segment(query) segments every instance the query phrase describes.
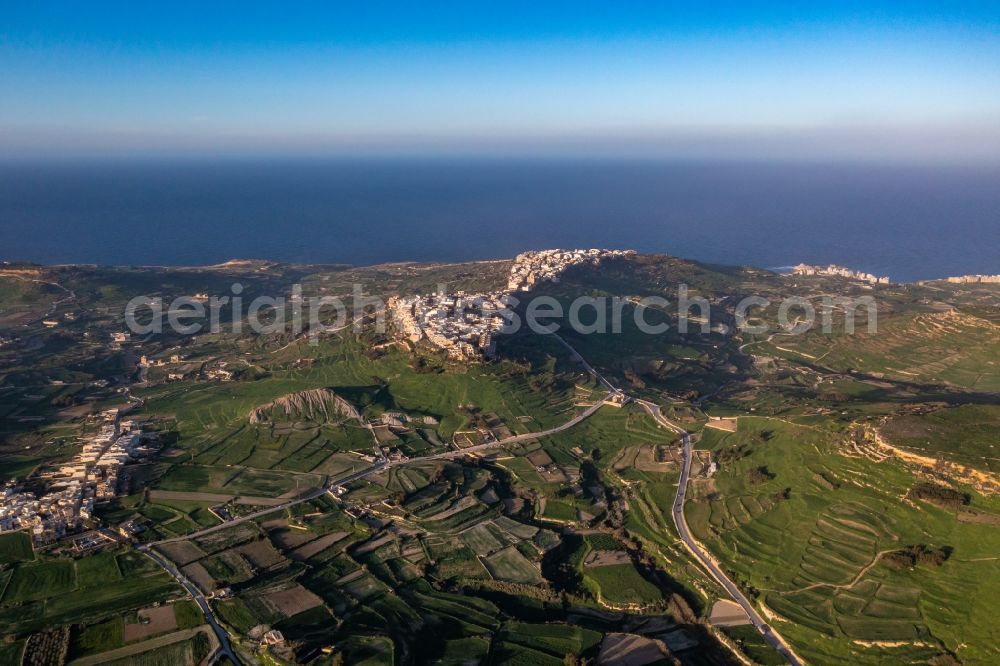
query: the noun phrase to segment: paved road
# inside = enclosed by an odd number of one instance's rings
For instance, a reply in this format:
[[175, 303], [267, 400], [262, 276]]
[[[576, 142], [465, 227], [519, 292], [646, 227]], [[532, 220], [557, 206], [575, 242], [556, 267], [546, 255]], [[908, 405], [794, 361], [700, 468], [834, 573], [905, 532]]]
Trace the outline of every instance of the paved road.
[[[435, 460], [462, 457], [468, 454], [547, 436], [572, 428], [598, 411], [603, 404], [603, 399], [559, 426], [543, 431], [512, 436], [498, 441], [453, 451], [405, 460], [379, 463], [350, 474], [304, 496], [276, 506], [260, 510], [200, 531], [139, 546], [138, 550], [148, 556], [177, 580], [191, 595], [201, 608], [206, 618], [219, 638], [221, 647], [219, 653], [230, 657], [237, 666], [241, 665], [231, 647], [227, 633], [217, 622], [208, 603], [196, 586], [189, 581], [176, 567], [152, 548], [157, 545], [193, 539], [222, 530], [228, 529], [238, 524], [256, 519], [314, 499], [330, 490], [392, 467], [397, 467]], [[610, 398], [614, 394], [610, 391], [606, 398]]]
[[619, 390], [614, 386], [585, 360], [581, 354], [560, 336], [554, 332], [552, 335], [570, 352], [571, 356], [583, 366], [586, 371], [596, 377], [599, 382], [609, 391], [616, 394]]
[[[399, 461], [383, 462], [353, 473], [307, 495], [280, 505], [261, 510], [194, 533], [149, 544], [139, 548], [172, 575], [192, 594], [219, 637], [222, 647], [219, 652], [230, 657], [236, 664], [240, 663], [233, 652], [227, 634], [216, 622], [209, 605], [198, 589], [167, 561], [152, 550], [150, 546], [195, 538], [234, 526], [316, 498], [330, 490], [386, 469], [436, 460], [462, 457], [468, 454], [547, 436], [572, 428], [595, 413], [603, 405], [601, 400], [563, 424], [544, 431], [513, 436], [505, 439], [464, 449]], [[683, 511], [693, 455], [689, 433], [665, 418], [656, 404], [645, 400], [636, 399], [638, 403], [652, 415], [656, 421], [682, 436], [684, 462], [672, 510], [672, 517], [682, 541], [699, 562], [745, 611], [756, 629], [792, 666], [802, 666], [803, 662], [798, 658], [780, 635], [768, 625], [745, 596], [690, 534]], [[609, 399], [620, 391], [594, 369], [575, 349], [559, 336], [554, 334], [557, 340], [568, 349], [572, 356], [609, 391], [605, 399]]]
[[661, 424], [681, 435], [684, 455], [683, 464], [676, 494], [671, 513], [681, 540], [698, 561], [744, 610], [757, 630], [769, 644], [794, 666], [802, 666], [803, 662], [795, 654], [778, 632], [768, 625], [739, 588], [734, 584], [690, 533], [684, 513], [684, 505], [693, 456], [690, 434], [680, 427], [666, 419], [661, 413], [658, 405], [644, 400], [635, 400]]
[[[229, 528], [235, 525], [262, 517], [314, 499], [331, 490], [378, 472], [392, 468], [438, 460], [458, 458], [471, 454], [552, 435], [573, 427], [593, 415], [603, 404], [603, 400], [596, 403], [564, 423], [547, 430], [508, 437], [498, 441], [457, 450], [404, 460], [379, 463], [355, 472], [332, 482], [325, 487], [317, 489], [306, 495], [284, 503], [263, 509], [239, 517], [195, 532], [154, 542], [149, 542], [148, 546], [189, 540]], [[604, 399], [611, 398], [610, 392]]]
[[64, 298], [53, 301], [48, 311], [42, 316], [32, 319], [24, 325], [29, 326], [40, 321], [53, 314], [58, 308], [62, 304], [76, 299], [75, 292], [59, 283], [55, 282], [49, 282], [44, 280], [29, 278], [20, 275], [5, 273], [1, 273], [0, 277], [8, 277], [20, 280], [26, 282], [32, 282], [56, 287], [68, 294]]
[[195, 532], [146, 544], [148, 547], [167, 543], [191, 540], [219, 531], [227, 529], [236, 525], [262, 517], [317, 498], [326, 493], [328, 489], [332, 489], [384, 469], [386, 465], [375, 465], [355, 472], [332, 483], [325, 487], [319, 488], [303, 496], [278, 505], [259, 510]]
[[197, 587], [192, 583], [168, 560], [151, 548], [142, 545], [139, 550], [172, 575], [189, 593], [199, 606], [219, 640], [220, 646], [215, 657], [222, 655], [227, 656], [237, 666], [241, 666], [242, 662], [238, 658], [233, 650], [227, 633], [218, 623], [208, 602]]
[[465, 448], [422, 457], [390, 462], [386, 467], [393, 467], [440, 459], [450, 459], [481, 451], [545, 437], [570, 429], [591, 416], [603, 406], [604, 402], [612, 397], [613, 393], [609, 392], [606, 396], [576, 416], [562, 424], [547, 430], [516, 435], [492, 442]]
[[[124, 663], [129, 657], [135, 657], [129, 663], [143, 663], [143, 658], [138, 655], [169, 645], [188, 640], [200, 634], [208, 636], [208, 630], [204, 625], [194, 628], [176, 631], [147, 639], [141, 639], [137, 642], [129, 643], [122, 647], [83, 657], [74, 659], [70, 662], [75, 666], [97, 666], [110, 662]], [[218, 654], [222, 651], [215, 647], [215, 653]], [[148, 656], [149, 660], [153, 661], [154, 657]]]

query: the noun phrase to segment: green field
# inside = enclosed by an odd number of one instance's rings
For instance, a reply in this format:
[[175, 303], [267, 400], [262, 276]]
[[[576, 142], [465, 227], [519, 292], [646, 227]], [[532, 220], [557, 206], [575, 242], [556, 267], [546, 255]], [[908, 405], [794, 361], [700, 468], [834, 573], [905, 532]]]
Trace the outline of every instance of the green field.
[[568, 655], [582, 655], [590, 652], [598, 645], [602, 637], [600, 633], [586, 628], [553, 623], [549, 624], [534, 624], [509, 622], [504, 624], [501, 635], [505, 642], [513, 643], [558, 657]]
[[462, 533], [462, 539], [471, 549], [481, 556], [488, 555], [501, 549], [507, 545], [506, 541], [499, 537], [492, 531], [489, 528], [490, 523], [481, 523]]
[[452, 666], [462, 666], [473, 660], [484, 660], [489, 653], [490, 643], [487, 639], [475, 637], [455, 639], [446, 641], [443, 652], [437, 663]]
[[82, 588], [94, 587], [113, 584], [122, 580], [122, 576], [116, 555], [109, 552], [83, 558], [76, 561], [76, 570], [78, 585]]
[[24, 647], [24, 640], [20, 641], [13, 641], [0, 643], [0, 663], [4, 664], [17, 665], [21, 663], [22, 652]]
[[1000, 472], [1000, 441], [997, 436], [1000, 431], [1000, 405], [963, 405], [957, 407], [940, 409], [923, 414], [898, 416], [889, 420], [881, 429], [882, 435], [891, 443], [922, 455], [949, 460], [978, 469], [990, 472]]
[[120, 615], [107, 620], [93, 624], [74, 627], [71, 635], [70, 658], [76, 658], [96, 654], [121, 647], [124, 641], [123, 636], [124, 621]]
[[76, 569], [74, 561], [48, 561], [35, 564], [17, 566], [14, 571], [13, 575], [7, 586], [2, 599], [3, 605], [7, 605], [59, 596], [76, 588]]
[[0, 534], [0, 565], [25, 561], [34, 559], [34, 552], [32, 547], [31, 538], [29, 534], [25, 532], [12, 532], [10, 533]]
[[536, 566], [529, 562], [515, 547], [510, 547], [495, 553], [484, 560], [490, 572], [495, 578], [523, 584], [535, 584], [543, 581]]
[[594, 587], [595, 594], [614, 605], [631, 604], [643, 605], [657, 602], [663, 599], [661, 591], [654, 585], [643, 578], [631, 563], [615, 565], [587, 568], [584, 575], [586, 581]]
[[173, 643], [128, 657], [105, 662], [114, 666], [177, 666], [177, 664], [198, 664], [210, 653], [210, 640], [202, 633], [198, 633], [193, 638]]
[[616, 551], [625, 549], [623, 545], [618, 539], [610, 535], [601, 533], [589, 534], [585, 537], [587, 544], [591, 549], [595, 550]]
[[205, 617], [200, 607], [193, 600], [179, 600], [173, 604], [174, 613], [177, 624], [179, 630], [196, 627], [206, 623]]
[[[0, 478], [25, 476], [41, 464], [70, 460], [94, 428], [93, 412], [125, 404], [122, 377], [134, 377], [136, 357], [146, 353], [155, 363], [128, 392], [141, 400], [128, 413], [148, 430], [155, 454], [129, 469], [130, 491], [96, 510], [101, 528], [136, 519], [147, 525], [141, 543], [186, 535], [219, 522], [209, 508], [243, 516], [276, 498], [291, 499], [369, 466], [376, 438], [397, 461], [337, 491], [198, 538], [162, 546], [205, 589], [230, 588], [231, 596], [211, 600], [213, 611], [245, 651], [257, 652], [244, 635], [262, 624], [282, 631], [287, 645], [260, 652], [261, 663], [370, 664], [596, 664], [601, 639], [609, 632], [683, 633], [698, 644], [675, 655], [684, 666], [722, 666], [736, 659], [706, 625], [713, 602], [726, 594], [682, 545], [670, 514], [680, 474], [679, 438], [636, 403], [603, 407], [570, 429], [462, 458], [411, 460], [496, 436], [528, 435], [562, 425], [605, 394], [601, 385], [556, 338], [526, 330], [498, 337], [496, 361], [459, 364], [424, 342], [408, 346], [370, 324], [323, 335], [314, 345], [288, 334], [224, 331], [190, 338], [164, 333], [110, 349], [105, 341], [122, 326], [117, 313], [134, 294], [225, 293], [238, 279], [248, 296], [285, 293], [298, 283], [310, 294], [344, 294], [360, 283], [367, 293], [402, 294], [448, 289], [494, 289], [504, 285], [508, 262], [439, 265], [305, 266], [261, 262], [200, 269], [65, 267], [31, 268], [77, 293], [55, 330], [25, 323], [27, 314], [48, 309], [53, 289], [0, 282], [0, 332], [18, 337], [17, 350], [0, 349]], [[873, 433], [895, 447], [994, 473], [1000, 425], [1000, 311], [995, 288], [949, 284], [858, 286], [846, 280], [781, 276], [755, 269], [711, 266], [665, 256], [641, 256], [573, 270], [535, 289], [567, 305], [578, 295], [622, 297], [623, 330], [608, 335], [562, 331], [562, 337], [615, 386], [660, 405], [664, 416], [694, 432], [699, 452], [684, 507], [691, 531], [808, 664], [1000, 664], [1000, 503], [988, 480], [942, 464], [922, 468], [888, 456]], [[181, 630], [205, 623], [200, 609], [165, 571], [133, 547], [79, 555], [68, 540], [34, 551], [27, 533], [0, 535], [0, 663], [18, 663], [26, 636], [42, 629], [70, 626], [70, 660], [119, 648], [140, 607], [170, 602]], [[736, 298], [753, 292], [772, 301], [753, 316], [774, 326], [780, 299], [841, 293], [879, 297], [879, 332], [754, 335], [731, 330]], [[713, 333], [646, 335], [631, 315], [675, 325], [673, 311], [634, 305], [643, 295], [674, 296], [679, 283], [712, 302]], [[175, 643], [114, 663], [161, 666], [197, 662], [206, 647], [200, 640]], [[724, 630], [745, 656], [762, 665], [781, 662], [751, 626]], [[735, 434], [704, 427], [709, 416], [739, 416]], [[207, 370], [223, 366], [235, 374], [231, 382], [210, 378]]]
[[12, 632], [71, 623], [90, 623], [132, 609], [163, 601], [179, 594], [181, 589], [170, 576], [145, 557], [133, 551], [117, 553], [102, 553], [75, 559], [53, 559], [15, 565], [0, 603], [0, 624]]
[[[721, 499], [689, 501], [687, 512], [690, 528], [734, 574], [736, 580], [784, 619], [774, 625], [801, 650], [803, 658], [822, 663], [845, 658], [857, 663], [881, 663], [887, 657], [877, 643], [918, 643], [905, 658], [929, 658], [950, 649], [966, 661], [985, 663], [999, 657], [994, 643], [976, 639], [991, 635], [993, 601], [1000, 592], [997, 563], [990, 554], [1000, 547], [1000, 530], [996, 526], [958, 522], [954, 514], [928, 505], [917, 512], [898, 500], [917, 481], [899, 465], [889, 462], [878, 464], [837, 454], [834, 432], [767, 419], [743, 419], [738, 433], [714, 436], [705, 442], [718, 450], [744, 445], [752, 449], [751, 455], [723, 465], [715, 480]], [[885, 554], [910, 544], [927, 544], [952, 549], [952, 554], [941, 566], [921, 565], [907, 571], [886, 566]], [[764, 464], [775, 477], [763, 484], [750, 484], [747, 471]], [[788, 499], [774, 499], [790, 487]]]
[[750, 625], [726, 628], [722, 630], [728, 637], [735, 641], [746, 656], [762, 666], [782, 666], [787, 663], [784, 657], [768, 644], [756, 629]]
[[878, 318], [877, 330], [871, 333], [866, 329], [863, 318], [854, 335], [826, 335], [818, 331], [761, 345], [759, 349], [771, 355], [789, 357], [800, 361], [821, 358], [824, 366], [837, 371], [853, 370], [884, 375], [889, 378], [929, 385], [946, 383], [983, 392], [1000, 391], [1000, 367], [997, 363], [996, 333], [994, 324], [972, 312], [916, 312], [884, 313]]
[[541, 517], [550, 519], [561, 522], [574, 522], [577, 518], [577, 511], [574, 505], [571, 503], [555, 499], [548, 499], [546, 502], [544, 512]]

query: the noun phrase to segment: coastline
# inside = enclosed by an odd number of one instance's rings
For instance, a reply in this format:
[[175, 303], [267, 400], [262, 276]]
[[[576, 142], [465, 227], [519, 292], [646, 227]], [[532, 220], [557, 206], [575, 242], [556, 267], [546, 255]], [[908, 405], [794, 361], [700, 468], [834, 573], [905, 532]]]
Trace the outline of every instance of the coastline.
[[[150, 270], [188, 272], [238, 272], [253, 268], [258, 270], [275, 269], [373, 270], [407, 268], [421, 270], [510, 263], [516, 260], [516, 256], [452, 261], [422, 261], [416, 260], [353, 264], [338, 262], [327, 263], [289, 262], [259, 258], [234, 258], [215, 263], [200, 265], [140, 264], [107, 264], [87, 262], [76, 262], [47, 264], [20, 260], [0, 259], [0, 275], [11, 275], [17, 272], [68, 269], [109, 270]], [[786, 277], [812, 277], [841, 278], [873, 285], [890, 286], [932, 286], [944, 283], [956, 285], [1000, 286], [1000, 274], [972, 274], [954, 275], [905, 281], [892, 280], [889, 276], [879, 276], [847, 265], [833, 264], [809, 264], [803, 263], [766, 267], [749, 264], [722, 264], [663, 253], [638, 251], [634, 256], [641, 258], [657, 257], [688, 262], [694, 265], [710, 265], [728, 268], [747, 268]], [[557, 248], [532, 248], [529, 252]]]

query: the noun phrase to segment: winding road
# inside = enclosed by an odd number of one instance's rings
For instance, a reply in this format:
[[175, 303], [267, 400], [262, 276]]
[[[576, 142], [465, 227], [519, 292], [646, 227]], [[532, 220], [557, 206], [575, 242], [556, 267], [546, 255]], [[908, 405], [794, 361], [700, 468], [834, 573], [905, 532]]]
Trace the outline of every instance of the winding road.
[[[430, 461], [462, 457], [468, 454], [552, 435], [573, 427], [594, 414], [605, 403], [601, 400], [562, 424], [547, 430], [512, 436], [498, 441], [453, 451], [416, 458], [377, 464], [352, 473], [306, 495], [288, 502], [251, 513], [193, 533], [149, 543], [136, 547], [139, 551], [152, 559], [184, 587], [200, 607], [220, 642], [220, 649], [216, 657], [221, 654], [230, 658], [237, 666], [241, 663], [232, 648], [227, 632], [217, 622], [207, 599], [203, 596], [198, 588], [164, 557], [155, 550], [155, 546], [168, 543], [190, 540], [233, 527], [238, 524], [253, 520], [317, 498], [331, 490], [378, 472], [397, 467]], [[610, 398], [615, 393], [610, 391], [604, 399]]]
[[[470, 454], [552, 435], [573, 427], [591, 416], [605, 403], [601, 400], [566, 422], [547, 430], [516, 435], [493, 442], [421, 457], [375, 464], [336, 480], [303, 496], [275, 506], [265, 508], [195, 532], [145, 544], [146, 547], [194, 539], [249, 521], [255, 520], [262, 517], [317, 498], [329, 491], [370, 475], [393, 468], [432, 461], [459, 458]], [[604, 399], [610, 398], [614, 394], [610, 393]]]
[[[658, 405], [649, 401], [635, 398], [635, 402], [640, 405], [659, 423], [681, 436], [683, 449], [683, 464], [677, 490], [671, 511], [673, 520], [681, 540], [696, 559], [745, 611], [755, 628], [769, 644], [793, 666], [803, 666], [803, 662], [774, 628], [768, 625], [749, 600], [690, 533], [684, 512], [688, 482], [693, 459], [693, 453], [690, 433], [664, 417]], [[609, 397], [622, 392], [599, 373], [568, 343], [557, 334], [553, 334], [556, 338], [587, 371], [596, 377], [599, 382], [609, 390]]]
[[693, 459], [693, 454], [690, 433], [666, 419], [661, 412], [659, 406], [651, 402], [637, 399], [636, 402], [640, 405], [658, 422], [681, 436], [683, 449], [683, 462], [676, 495], [671, 510], [673, 520], [682, 542], [701, 565], [729, 594], [744, 610], [755, 628], [770, 645], [794, 666], [803, 666], [802, 661], [775, 629], [768, 625], [749, 600], [738, 587], [722, 570], [715, 561], [690, 533], [684, 512], [688, 482]]
[[220, 646], [213, 658], [213, 660], [221, 656], [225, 656], [238, 666], [242, 663], [233, 651], [228, 634], [218, 623], [208, 602], [197, 587], [193, 584], [175, 568], [173, 564], [152, 549], [141, 545], [138, 550], [154, 561], [170, 574], [185, 588], [202, 610], [203, 614], [219, 640]]
[[30, 278], [20, 275], [4, 272], [0, 272], [0, 277], [7, 277], [20, 280], [24, 282], [31, 282], [55, 287], [65, 292], [68, 295], [64, 298], [53, 301], [46, 313], [25, 323], [25, 327], [38, 322], [55, 313], [59, 306], [76, 299], [76, 295], [74, 291], [56, 282], [51, 282], [39, 279]]
[[[552, 435], [573, 427], [593, 415], [608, 399], [623, 393], [592, 367], [573, 347], [557, 334], [552, 334], [570, 353], [608, 392], [604, 398], [559, 426], [543, 431], [512, 436], [498, 441], [443, 453], [397, 461], [380, 462], [339, 479], [302, 497], [271, 507], [189, 534], [143, 545], [138, 548], [173, 576], [192, 596], [200, 606], [220, 641], [220, 653], [241, 664], [233, 651], [227, 633], [217, 622], [207, 601], [195, 585], [189, 581], [167, 560], [153, 549], [157, 545], [196, 538], [265, 516], [314, 499], [329, 491], [375, 473], [398, 467], [431, 461], [462, 457], [468, 454]], [[690, 433], [667, 419], [656, 404], [647, 400], [635, 399], [657, 422], [681, 436], [683, 449], [683, 464], [676, 494], [672, 507], [672, 518], [682, 542], [700, 564], [744, 610], [755, 628], [769, 644], [793, 666], [803, 666], [803, 662], [774, 628], [769, 626], [740, 589], [722, 570], [715, 561], [690, 533], [684, 513], [684, 508], [693, 455]]]

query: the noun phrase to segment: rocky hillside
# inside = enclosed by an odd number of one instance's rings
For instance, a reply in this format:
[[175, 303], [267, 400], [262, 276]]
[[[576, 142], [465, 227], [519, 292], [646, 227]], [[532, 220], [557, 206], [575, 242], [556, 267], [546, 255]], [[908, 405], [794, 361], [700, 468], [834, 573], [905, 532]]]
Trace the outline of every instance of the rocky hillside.
[[349, 402], [327, 388], [317, 388], [289, 394], [254, 409], [249, 413], [248, 417], [251, 424], [266, 423], [284, 420], [307, 420], [321, 422], [337, 421], [347, 419], [361, 420], [361, 416], [357, 409]]

